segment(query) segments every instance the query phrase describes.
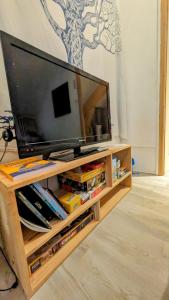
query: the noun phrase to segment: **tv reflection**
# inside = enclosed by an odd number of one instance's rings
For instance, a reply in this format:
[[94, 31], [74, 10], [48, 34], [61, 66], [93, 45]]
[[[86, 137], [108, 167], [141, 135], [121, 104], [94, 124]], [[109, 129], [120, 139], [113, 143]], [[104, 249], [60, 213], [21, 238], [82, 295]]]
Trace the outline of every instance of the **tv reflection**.
[[83, 81], [81, 77], [77, 75], [77, 82], [79, 103], [81, 112], [81, 125], [83, 129], [83, 133], [86, 138], [87, 142], [91, 143], [97, 141], [97, 142], [107, 140], [109, 136], [109, 129], [108, 112], [108, 108], [107, 89], [105, 85], [101, 85], [96, 82], [83, 77]]

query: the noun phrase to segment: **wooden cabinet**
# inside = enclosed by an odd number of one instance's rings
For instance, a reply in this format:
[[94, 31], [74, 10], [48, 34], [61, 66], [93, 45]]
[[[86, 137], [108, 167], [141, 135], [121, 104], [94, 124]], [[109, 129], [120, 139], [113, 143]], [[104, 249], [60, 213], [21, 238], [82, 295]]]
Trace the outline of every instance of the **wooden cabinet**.
[[[35, 173], [29, 174], [20, 179], [13, 181], [9, 180], [4, 176], [0, 174], [0, 210], [1, 230], [4, 248], [8, 258], [18, 277], [28, 299], [35, 293], [56, 269], [71, 253], [80, 243], [102, 220], [122, 198], [124, 196], [130, 191], [132, 182], [131, 165], [131, 147], [126, 145], [127, 146], [121, 146], [109, 148], [108, 150], [69, 162], [62, 162], [56, 161], [54, 167], [43, 170], [38, 174]], [[46, 179], [57, 175], [74, 168], [96, 160], [104, 160], [106, 169], [106, 186], [97, 196], [79, 207], [72, 213], [68, 215], [67, 219], [62, 221], [58, 220], [52, 221], [52, 229], [47, 233], [38, 233], [36, 234], [32, 231], [21, 225], [17, 205], [15, 194], [15, 190], [26, 185]], [[94, 210], [94, 220], [83, 229], [46, 262], [45, 265], [38, 269], [35, 273], [31, 275], [28, 268], [27, 258], [73, 221], [90, 207]], [[114, 155], [119, 158], [121, 162], [127, 169], [127, 173], [122, 177], [118, 179], [113, 179], [112, 157]]]

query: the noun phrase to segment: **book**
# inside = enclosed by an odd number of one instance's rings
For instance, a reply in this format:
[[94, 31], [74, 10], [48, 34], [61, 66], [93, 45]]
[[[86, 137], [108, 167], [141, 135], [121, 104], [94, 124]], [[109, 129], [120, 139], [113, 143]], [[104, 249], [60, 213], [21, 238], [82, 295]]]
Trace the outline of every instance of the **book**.
[[49, 223], [46, 219], [29, 201], [23, 194], [21, 191], [17, 191], [16, 194], [17, 198], [18, 208], [20, 216], [27, 219], [28, 218], [33, 221], [33, 223], [37, 224], [38, 226], [38, 222], [41, 226], [44, 226], [49, 229], [51, 229], [51, 227]]
[[0, 167], [0, 172], [7, 176], [9, 179], [14, 180], [15, 180], [24, 176], [32, 172], [37, 172], [43, 168], [51, 167], [52, 166], [57, 165], [54, 162], [45, 160], [40, 160], [36, 158], [32, 157], [32, 158], [23, 159], [14, 161], [10, 163], [1, 164]]
[[52, 205], [53, 204], [49, 201], [48, 200], [44, 194], [38, 190], [38, 186], [39, 184], [37, 183], [35, 184], [31, 184], [30, 186], [32, 189], [41, 199], [43, 201], [54, 216], [62, 220], [64, 218], [60, 217], [60, 214], [56, 211], [56, 207]]
[[31, 184], [27, 186], [21, 188], [22, 193], [29, 201], [48, 221], [52, 220], [55, 216], [55, 214], [53, 212], [46, 203], [46, 202], [42, 200], [41, 194], [38, 194]]
[[106, 182], [105, 180], [91, 190], [87, 192], [81, 191], [75, 191], [75, 193], [80, 195], [81, 200], [81, 204], [83, 204], [87, 201], [94, 198], [95, 197], [106, 187]]
[[67, 214], [65, 210], [64, 210], [60, 204], [58, 199], [47, 190], [45, 190], [39, 183], [35, 183], [31, 185], [38, 191], [42, 198], [55, 214], [59, 219], [63, 220], [67, 218]]
[[50, 229], [45, 228], [30, 221], [20, 216], [20, 220], [23, 225], [29, 229], [34, 231], [39, 232], [46, 233], [50, 231]]

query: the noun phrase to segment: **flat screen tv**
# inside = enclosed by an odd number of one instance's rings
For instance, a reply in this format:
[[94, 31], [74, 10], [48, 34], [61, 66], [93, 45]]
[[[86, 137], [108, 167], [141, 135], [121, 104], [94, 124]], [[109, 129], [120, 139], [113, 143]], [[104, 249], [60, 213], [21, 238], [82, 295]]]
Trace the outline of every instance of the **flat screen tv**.
[[19, 157], [22, 158], [38, 155], [43, 155], [47, 156], [53, 152], [69, 149], [74, 149], [75, 156], [80, 154], [80, 147], [107, 141], [111, 140], [110, 104], [109, 95], [109, 85], [108, 83], [85, 72], [46, 53], [18, 39], [1, 31], [1, 40], [8, 84], [11, 104], [14, 121]]

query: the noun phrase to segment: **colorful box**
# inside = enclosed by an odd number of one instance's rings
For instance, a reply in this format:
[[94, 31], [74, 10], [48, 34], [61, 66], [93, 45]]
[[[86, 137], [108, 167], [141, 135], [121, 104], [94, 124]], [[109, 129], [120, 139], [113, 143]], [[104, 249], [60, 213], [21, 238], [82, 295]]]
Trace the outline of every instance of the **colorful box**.
[[87, 192], [91, 190], [98, 185], [104, 181], [105, 181], [105, 172], [101, 172], [103, 173], [97, 175], [91, 179], [88, 180], [82, 183], [71, 179], [66, 178], [63, 176], [58, 176], [58, 179], [62, 189], [65, 189], [66, 191], [73, 192], [78, 190], [81, 191]]
[[54, 247], [56, 253], [56, 247], [58, 251], [59, 244], [57, 243], [60, 241], [61, 237], [61, 235], [59, 234], [54, 237], [48, 242], [39, 249], [28, 258], [28, 262], [30, 274], [32, 274], [49, 260], [51, 256], [53, 256], [54, 251], [53, 250]]
[[74, 170], [68, 171], [62, 174], [62, 176], [68, 179], [69, 179], [80, 182], [80, 183], [84, 183], [84, 182], [89, 180], [98, 175], [104, 172], [105, 172], [105, 167], [103, 166], [99, 168], [97, 168], [95, 169], [90, 171], [84, 172], [80, 169], [76, 169]]
[[81, 169], [85, 172], [96, 169], [100, 168], [105, 166], [105, 163], [104, 162], [96, 161], [94, 162], [92, 162], [81, 166]]
[[67, 212], [70, 213], [72, 212], [81, 205], [81, 200], [80, 195], [76, 194], [74, 194], [70, 192], [65, 193], [65, 191], [61, 191], [57, 193], [56, 194], [59, 200], [64, 207]]
[[76, 191], [76, 194], [79, 194], [81, 198], [81, 204], [83, 204], [87, 201], [94, 198], [95, 197], [105, 188], [106, 184], [106, 183], [104, 180], [103, 182], [94, 188], [90, 191], [86, 192]]
[[75, 193], [80, 195], [81, 201], [82, 206], [86, 201], [90, 200], [90, 193], [89, 192], [75, 191]]
[[96, 188], [89, 192], [90, 196], [90, 200], [91, 199], [95, 197], [105, 188], [106, 184], [106, 182], [102, 182], [101, 184], [96, 187]]

